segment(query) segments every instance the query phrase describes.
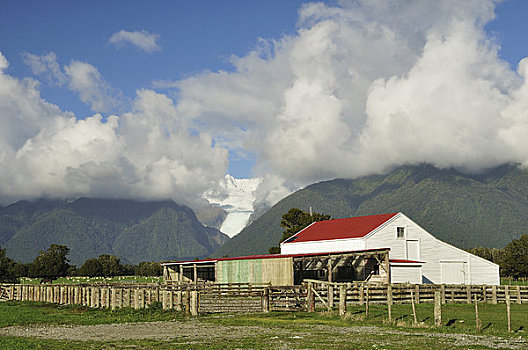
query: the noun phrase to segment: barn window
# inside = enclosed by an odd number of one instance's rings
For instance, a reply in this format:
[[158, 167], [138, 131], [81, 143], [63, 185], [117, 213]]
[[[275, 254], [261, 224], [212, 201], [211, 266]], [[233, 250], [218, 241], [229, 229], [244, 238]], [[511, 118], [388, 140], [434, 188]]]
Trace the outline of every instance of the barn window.
[[405, 236], [405, 227], [397, 227], [397, 238], [404, 238]]

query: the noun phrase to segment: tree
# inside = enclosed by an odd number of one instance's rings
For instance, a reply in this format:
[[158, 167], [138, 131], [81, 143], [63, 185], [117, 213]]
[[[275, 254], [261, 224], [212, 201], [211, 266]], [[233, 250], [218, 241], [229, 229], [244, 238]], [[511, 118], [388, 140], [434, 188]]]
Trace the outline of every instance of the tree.
[[123, 271], [123, 266], [122, 266], [119, 258], [113, 255], [104, 254], [99, 256], [98, 260], [102, 267], [102, 275], [106, 277], [122, 275]]
[[0, 249], [0, 282], [13, 282], [15, 277], [13, 274], [13, 269], [14, 261], [8, 257], [7, 258], [5, 249], [1, 248]]
[[501, 254], [502, 254], [502, 250], [497, 248], [475, 247], [471, 249], [466, 250], [470, 253], [498, 264], [500, 264]]
[[103, 276], [103, 267], [99, 260], [94, 258], [90, 259], [87, 259], [83, 265], [78, 269], [77, 274], [80, 276], [94, 277], [99, 276]]
[[70, 266], [66, 257], [69, 252], [69, 248], [64, 245], [51, 244], [47, 251], [40, 251], [38, 256], [34, 260], [29, 267], [28, 271], [29, 277], [43, 277], [54, 278], [63, 277], [67, 275]]
[[[283, 215], [280, 225], [284, 230], [279, 244], [283, 242], [301, 230], [305, 228], [314, 222], [318, 221], [322, 221], [331, 219], [331, 215], [316, 213], [312, 213], [306, 212], [297, 208], [291, 208], [287, 213]], [[280, 247], [270, 247], [268, 251], [272, 254], [276, 253], [280, 253]]]
[[528, 234], [523, 234], [520, 238], [512, 241], [503, 250], [501, 256], [501, 271], [503, 275], [516, 278], [523, 277], [528, 277]]
[[136, 275], [143, 276], [160, 276], [162, 273], [162, 269], [160, 264], [156, 262], [140, 262], [136, 270]]

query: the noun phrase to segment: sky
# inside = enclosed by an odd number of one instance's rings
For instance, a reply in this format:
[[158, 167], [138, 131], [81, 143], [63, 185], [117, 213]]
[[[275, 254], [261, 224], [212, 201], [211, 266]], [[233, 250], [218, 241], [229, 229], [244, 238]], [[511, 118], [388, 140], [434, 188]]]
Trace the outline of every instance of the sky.
[[528, 36], [528, 1], [455, 0], [255, 1], [1, 1], [0, 13], [0, 205], [21, 199], [82, 196], [149, 199], [170, 199], [193, 206], [228, 173], [238, 178], [261, 177], [257, 200], [271, 205], [299, 187], [327, 179], [383, 173], [398, 165], [424, 162], [474, 173], [509, 161], [528, 165], [528, 82]]

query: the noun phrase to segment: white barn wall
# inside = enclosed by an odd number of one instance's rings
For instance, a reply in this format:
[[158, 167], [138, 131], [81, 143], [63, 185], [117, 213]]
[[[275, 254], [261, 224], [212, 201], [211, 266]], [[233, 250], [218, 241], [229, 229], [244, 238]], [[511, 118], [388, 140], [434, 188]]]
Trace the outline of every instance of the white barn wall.
[[392, 283], [414, 283], [418, 284], [422, 283], [422, 270], [420, 266], [409, 264], [396, 264], [390, 263], [390, 277]]
[[[391, 259], [407, 259], [406, 248], [406, 240], [419, 240], [420, 253], [419, 260], [423, 262], [422, 271], [424, 277], [423, 282], [428, 283], [443, 283], [441, 272], [441, 261], [463, 261], [465, 280], [461, 283], [470, 284], [499, 284], [498, 265], [464, 251], [439, 240], [426, 231], [403, 214], [400, 213], [390, 220], [383, 226], [376, 231], [370, 234], [365, 237], [366, 242], [365, 249], [381, 248], [387, 247], [391, 247], [390, 256]], [[396, 227], [406, 227], [405, 234], [407, 236], [403, 239], [396, 238]]]

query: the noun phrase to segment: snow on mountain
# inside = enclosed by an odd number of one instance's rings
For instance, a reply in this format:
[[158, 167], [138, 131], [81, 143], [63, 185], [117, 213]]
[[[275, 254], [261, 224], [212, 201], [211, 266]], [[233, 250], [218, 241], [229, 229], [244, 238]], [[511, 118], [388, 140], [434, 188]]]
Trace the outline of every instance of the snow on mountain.
[[224, 178], [220, 183], [218, 189], [208, 191], [203, 195], [211, 204], [221, 206], [228, 214], [221, 227], [220, 231], [232, 237], [239, 233], [246, 225], [250, 217], [254, 210], [255, 192], [262, 180], [261, 178], [245, 179], [237, 179], [228, 174]]

